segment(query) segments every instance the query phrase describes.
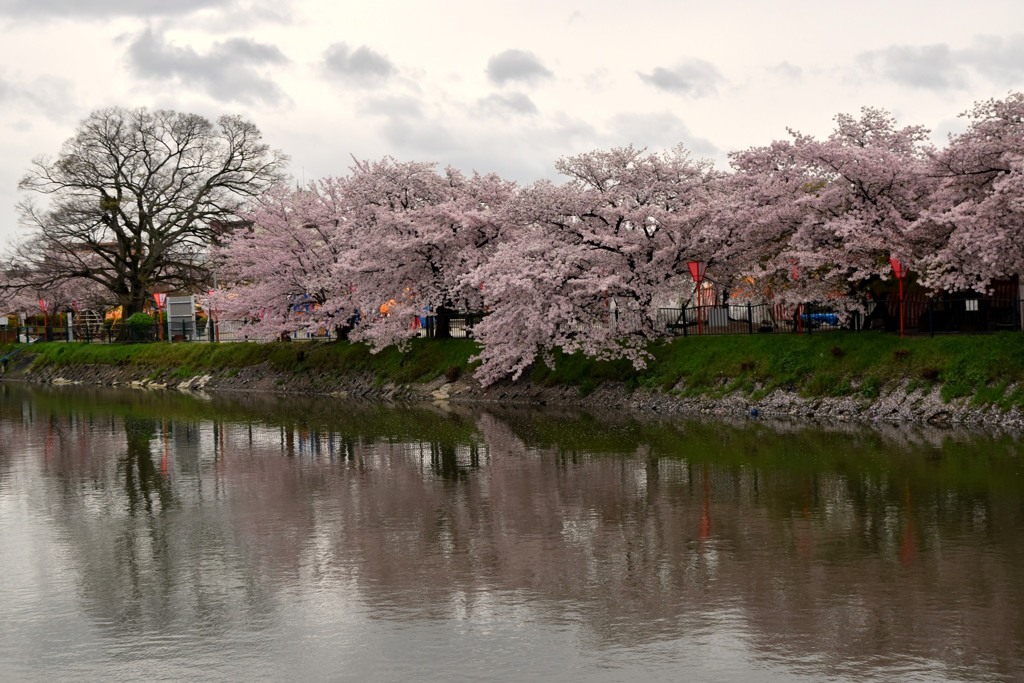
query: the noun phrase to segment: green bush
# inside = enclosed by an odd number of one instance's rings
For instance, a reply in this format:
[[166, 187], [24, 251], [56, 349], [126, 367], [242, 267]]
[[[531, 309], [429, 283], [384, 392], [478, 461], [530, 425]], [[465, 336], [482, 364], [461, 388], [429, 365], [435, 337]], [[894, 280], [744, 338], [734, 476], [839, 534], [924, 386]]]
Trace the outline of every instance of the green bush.
[[126, 323], [126, 327], [131, 339], [140, 341], [151, 339], [154, 331], [154, 319], [151, 315], [140, 312], [134, 314], [127, 319]]

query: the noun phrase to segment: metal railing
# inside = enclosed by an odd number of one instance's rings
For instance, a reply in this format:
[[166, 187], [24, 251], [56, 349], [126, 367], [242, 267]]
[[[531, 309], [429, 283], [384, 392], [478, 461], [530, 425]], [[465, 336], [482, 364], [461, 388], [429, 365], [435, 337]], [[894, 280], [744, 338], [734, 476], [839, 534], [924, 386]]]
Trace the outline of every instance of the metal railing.
[[844, 315], [826, 304], [808, 303], [796, 305], [751, 303], [657, 309], [657, 325], [665, 334], [679, 336], [778, 333], [814, 333], [841, 330], [882, 330], [917, 335], [972, 333], [979, 334], [1003, 331], [1021, 331], [1024, 318], [1024, 306], [1019, 298], [1000, 298], [964, 295], [945, 297], [908, 297], [901, 301], [895, 298], [866, 303], [864, 314], [856, 310]]
[[[794, 333], [812, 334], [841, 330], [881, 330], [915, 335], [974, 334], [1022, 330], [1024, 307], [1020, 299], [960, 295], [948, 297], [907, 297], [901, 303], [897, 297], [868, 303], [863, 314], [858, 311], [843, 315], [828, 305], [813, 303], [798, 304], [738, 303], [656, 309], [655, 329], [668, 336], [702, 336]], [[195, 324], [174, 322], [168, 326], [129, 326], [118, 322], [101, 326], [75, 326], [33, 325], [0, 327], [0, 343], [12, 345], [44, 341], [78, 341], [108, 343], [140, 343], [164, 340], [174, 342], [229, 342], [252, 341], [257, 338], [243, 320], [223, 320], [210, 323], [201, 318]], [[483, 313], [453, 312], [445, 315], [413, 316], [409, 326], [419, 336], [429, 338], [473, 338], [473, 326], [485, 317]], [[647, 326], [640, 311], [615, 310], [594, 323], [612, 327], [617, 333], [628, 334]], [[332, 340], [345, 331], [324, 326], [313, 330], [290, 333], [287, 338], [294, 340]]]
[[709, 306], [686, 306], [679, 308], [659, 308], [657, 312], [657, 327], [666, 334], [674, 336], [758, 334], [771, 333], [811, 333], [845, 329], [861, 329], [863, 318], [856, 312], [845, 319], [829, 307], [811, 303], [795, 305], [742, 303]]

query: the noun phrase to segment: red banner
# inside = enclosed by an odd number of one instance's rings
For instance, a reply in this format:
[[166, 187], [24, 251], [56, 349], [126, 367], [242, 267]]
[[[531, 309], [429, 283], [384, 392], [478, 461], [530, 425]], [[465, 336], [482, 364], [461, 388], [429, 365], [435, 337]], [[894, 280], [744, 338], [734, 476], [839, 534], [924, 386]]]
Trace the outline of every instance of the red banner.
[[707, 266], [707, 262], [690, 261], [688, 264], [689, 270], [694, 282], [699, 282], [703, 281]]
[[893, 271], [894, 277], [899, 280], [903, 278], [905, 275], [901, 261], [894, 257], [890, 257], [890, 264]]

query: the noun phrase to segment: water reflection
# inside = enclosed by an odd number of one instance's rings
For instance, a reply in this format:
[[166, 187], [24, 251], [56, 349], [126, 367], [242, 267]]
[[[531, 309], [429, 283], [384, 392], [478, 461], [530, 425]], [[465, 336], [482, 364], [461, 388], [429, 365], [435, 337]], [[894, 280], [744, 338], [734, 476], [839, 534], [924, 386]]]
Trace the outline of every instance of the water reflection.
[[[0, 630], [0, 659], [26, 678], [41, 678], [70, 662], [55, 655], [27, 658], [21, 631], [54, 629], [75, 653], [79, 672], [117, 679], [122, 665], [144, 661], [173, 678], [200, 666], [230, 678], [307, 674], [315, 678], [372, 672], [385, 679], [441, 678], [477, 665], [491, 678], [521, 679], [524, 672], [550, 676], [677, 678], [681, 668], [717, 680], [816, 679], [1013, 679], [1024, 659], [1024, 558], [1017, 540], [1024, 523], [1020, 441], [1012, 435], [763, 423], [665, 422], [508, 410], [413, 408], [257, 398], [201, 400], [142, 392], [38, 391], [4, 385], [0, 413], [0, 541], [23, 551], [0, 563], [16, 577], [0, 593], [32, 620]], [[54, 566], [25, 565], [44, 543]]]

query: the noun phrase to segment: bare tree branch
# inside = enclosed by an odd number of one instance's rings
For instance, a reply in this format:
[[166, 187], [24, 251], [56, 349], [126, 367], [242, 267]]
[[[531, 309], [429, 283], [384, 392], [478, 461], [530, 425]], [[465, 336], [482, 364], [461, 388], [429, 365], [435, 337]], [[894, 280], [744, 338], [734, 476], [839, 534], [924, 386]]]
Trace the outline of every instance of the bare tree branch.
[[0, 285], [7, 293], [23, 290], [97, 286], [111, 295], [109, 303], [123, 305], [126, 316], [141, 309], [153, 288], [187, 290], [206, 286], [207, 274], [203, 265], [206, 249], [224, 226], [236, 222], [247, 201], [283, 179], [286, 157], [263, 142], [258, 127], [238, 116], [222, 116], [215, 125], [199, 115], [161, 110], [111, 108], [94, 112], [81, 122], [74, 136], [65, 142], [56, 158], [37, 157], [18, 187], [46, 198], [42, 206], [28, 199], [20, 205], [21, 224], [29, 231], [17, 246]]

